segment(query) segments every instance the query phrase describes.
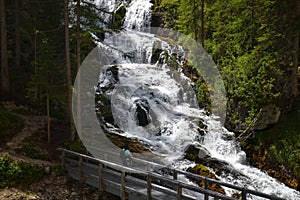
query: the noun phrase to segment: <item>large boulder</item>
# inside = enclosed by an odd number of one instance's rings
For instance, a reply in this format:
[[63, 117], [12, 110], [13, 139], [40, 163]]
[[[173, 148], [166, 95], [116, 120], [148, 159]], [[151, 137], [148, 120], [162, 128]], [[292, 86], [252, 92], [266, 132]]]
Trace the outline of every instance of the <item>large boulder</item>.
[[205, 162], [205, 160], [211, 156], [209, 152], [206, 148], [199, 145], [190, 144], [185, 150], [185, 158], [189, 160], [194, 161], [197, 163], [201, 163]]
[[[249, 129], [249, 127], [244, 123], [246, 119], [249, 115], [250, 108], [245, 107], [241, 106], [231, 105], [231, 103], [228, 107], [227, 115], [225, 123], [225, 127], [232, 131], [237, 132], [241, 131], [239, 130], [244, 130]], [[256, 122], [255, 126], [251, 127], [250, 128], [252, 130], [263, 130], [278, 122], [279, 119], [282, 113], [281, 108], [273, 104], [268, 104], [270, 105], [264, 105], [261, 109], [259, 113], [257, 114], [256, 118], [253, 118], [253, 122]], [[236, 120], [236, 116], [233, 115], [237, 112], [239, 120]]]
[[261, 111], [261, 115], [260, 119], [256, 125], [255, 128], [257, 130], [261, 130], [265, 129], [271, 125], [277, 123], [281, 115], [281, 113], [280, 108], [275, 105], [271, 104], [263, 107]]
[[[203, 176], [208, 178], [217, 180], [216, 176], [211, 172], [208, 168], [201, 164], [197, 164], [193, 167], [190, 167], [186, 170], [189, 172]], [[222, 194], [225, 194], [225, 190], [220, 186], [214, 183], [212, 184], [208, 184], [208, 189]], [[204, 188], [205, 182], [204, 180], [196, 179], [196, 178], [194, 179], [192, 178], [193, 181], [197, 183], [200, 187]]]

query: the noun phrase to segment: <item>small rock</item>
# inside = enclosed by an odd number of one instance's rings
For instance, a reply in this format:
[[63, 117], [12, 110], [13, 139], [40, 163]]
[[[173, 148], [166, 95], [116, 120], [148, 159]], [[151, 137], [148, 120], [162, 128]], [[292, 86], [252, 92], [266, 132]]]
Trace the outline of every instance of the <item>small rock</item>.
[[77, 192], [73, 192], [72, 191], [71, 196], [77, 196], [79, 194]]

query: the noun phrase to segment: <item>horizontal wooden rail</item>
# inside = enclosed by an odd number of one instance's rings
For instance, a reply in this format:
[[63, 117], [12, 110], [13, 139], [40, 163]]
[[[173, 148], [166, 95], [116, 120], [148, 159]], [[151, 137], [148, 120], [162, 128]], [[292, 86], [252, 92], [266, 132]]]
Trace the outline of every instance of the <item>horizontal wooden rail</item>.
[[[133, 158], [134, 161], [142, 163], [148, 165], [159, 167], [166, 170], [170, 176], [165, 176], [145, 170], [139, 169], [135, 169], [101, 159], [96, 158], [65, 149], [59, 148], [57, 150], [62, 152], [61, 161], [63, 168], [65, 165], [67, 160], [70, 160], [65, 156], [70, 155], [78, 158], [78, 165], [79, 169], [80, 177], [85, 173], [83, 171], [84, 161], [86, 161], [95, 168], [99, 172], [98, 176], [99, 187], [102, 192], [105, 188], [104, 182], [110, 181], [108, 180], [104, 181], [102, 175], [105, 172], [117, 176], [121, 176], [121, 191], [120, 195], [122, 199], [126, 199], [126, 189], [130, 190], [130, 188], [125, 185], [126, 181], [126, 177], [125, 176], [126, 172], [134, 173], [139, 174], [139, 178], [136, 178], [137, 180], [131, 180], [138, 182], [138, 179], [145, 181], [145, 186], [147, 189], [146, 196], [147, 194], [147, 199], [151, 199], [151, 191], [155, 189], [162, 192], [169, 193], [172, 195], [177, 195], [177, 199], [182, 199], [182, 190], [184, 189], [196, 192], [205, 195], [205, 199], [209, 197], [213, 197], [217, 199], [234, 200], [234, 198], [226, 196], [216, 192], [208, 190], [207, 187], [203, 188], [188, 184], [177, 180], [177, 176], [181, 174], [188, 178], [196, 179], [205, 181], [205, 185], [210, 184], [215, 184], [239, 191], [242, 196], [242, 200], [246, 200], [248, 194], [273, 200], [285, 200], [282, 198], [276, 197], [242, 187], [212, 179], [188, 172], [176, 169], [172, 169], [157, 163], [136, 158]], [[105, 150], [97, 149], [112, 155], [119, 156], [118, 153]], [[161, 183], [163, 187], [157, 185], [157, 182]], [[107, 170], [111, 168], [112, 171]], [[188, 199], [187, 197], [184, 199]]]

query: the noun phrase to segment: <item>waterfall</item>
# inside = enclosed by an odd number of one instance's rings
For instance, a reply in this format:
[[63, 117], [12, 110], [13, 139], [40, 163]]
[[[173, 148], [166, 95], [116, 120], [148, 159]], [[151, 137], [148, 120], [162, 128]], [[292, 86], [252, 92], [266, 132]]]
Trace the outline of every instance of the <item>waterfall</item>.
[[143, 0], [135, 1], [137, 0], [133, 1], [132, 1], [127, 10], [124, 23], [124, 27], [125, 27], [128, 29], [133, 29], [141, 31], [142, 30], [146, 28], [150, 27], [151, 21], [152, 9], [151, 11], [152, 3], [151, 4], [149, 0]]
[[[217, 177], [223, 181], [281, 197], [287, 199], [300, 199], [300, 193], [287, 187], [262, 171], [247, 164], [247, 159], [238, 142], [226, 136], [234, 134], [223, 127], [217, 116], [207, 116], [204, 110], [199, 109], [192, 81], [184, 75], [179, 68], [173, 68], [169, 66], [165, 55], [175, 55], [179, 66], [185, 54], [181, 46], [170, 44], [156, 37], [148, 31], [151, 23], [152, 5], [149, 0], [137, 0], [127, 1], [116, 0], [112, 1], [104, 0], [98, 0], [97, 4], [112, 12], [122, 5], [126, 7], [126, 13], [123, 25], [124, 30], [118, 33], [106, 34], [105, 40], [97, 45], [102, 49], [99, 56], [103, 59], [103, 55], [113, 55], [108, 59], [112, 59], [111, 64], [102, 67], [99, 74], [99, 82], [97, 88], [97, 93], [110, 100], [114, 126], [112, 132], [117, 128], [122, 131], [114, 132], [124, 136], [138, 139], [155, 153], [165, 158], [164, 162], [177, 168], [184, 169], [195, 164], [183, 159], [184, 151], [190, 145], [200, 146], [206, 149], [211, 157], [228, 164], [232, 173], [223, 173]], [[199, 137], [198, 126], [200, 121], [207, 125], [207, 131], [204, 139]], [[138, 121], [138, 108], [142, 111], [144, 117], [143, 122]], [[154, 63], [153, 59], [155, 49], [159, 49], [159, 56]], [[110, 20], [109, 15], [104, 15], [106, 20]], [[98, 105], [106, 106], [99, 100]], [[147, 33], [139, 31], [147, 29]], [[227, 189], [228, 194], [234, 192]]]

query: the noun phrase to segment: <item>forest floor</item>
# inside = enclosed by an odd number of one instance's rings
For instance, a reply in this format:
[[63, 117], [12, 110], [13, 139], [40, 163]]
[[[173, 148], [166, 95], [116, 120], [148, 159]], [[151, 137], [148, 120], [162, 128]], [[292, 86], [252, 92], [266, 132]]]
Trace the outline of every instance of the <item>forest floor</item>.
[[[60, 164], [59, 159], [59, 153], [56, 149], [59, 147], [63, 147], [65, 142], [69, 140], [69, 136], [67, 133], [67, 128], [65, 124], [56, 120], [52, 120], [51, 141], [49, 144], [47, 138], [47, 130], [46, 117], [44, 116], [13, 113], [24, 120], [24, 128], [8, 141], [0, 147], [0, 155], [7, 155], [14, 160], [41, 166], [44, 170], [44, 175], [41, 180], [30, 185], [11, 188], [7, 188], [0, 190], [0, 200], [31, 200], [29, 199], [54, 200], [65, 200], [104, 199], [114, 200], [119, 198], [106, 193], [99, 193], [97, 189], [78, 182], [72, 179], [66, 175], [58, 172]], [[37, 158], [30, 158], [37, 153]]]

